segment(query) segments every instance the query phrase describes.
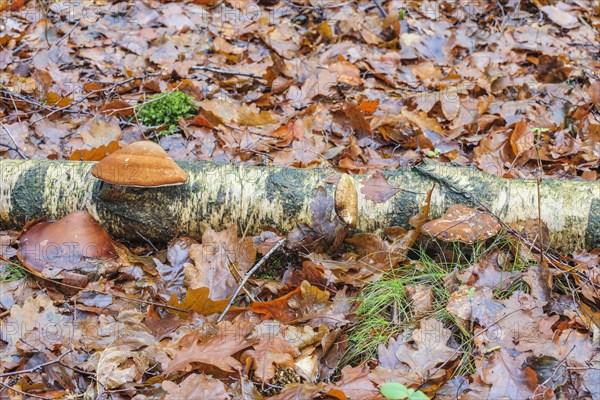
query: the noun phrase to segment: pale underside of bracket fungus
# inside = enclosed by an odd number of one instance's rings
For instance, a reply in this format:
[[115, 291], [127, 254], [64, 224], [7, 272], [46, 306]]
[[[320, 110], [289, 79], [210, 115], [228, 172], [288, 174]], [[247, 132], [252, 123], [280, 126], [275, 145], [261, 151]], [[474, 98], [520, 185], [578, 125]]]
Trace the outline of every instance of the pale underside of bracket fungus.
[[[188, 181], [180, 186], [153, 188], [126, 188], [105, 183], [94, 178], [90, 172], [94, 164], [86, 162], [2, 160], [0, 164], [0, 229], [19, 228], [28, 220], [36, 218], [59, 218], [75, 210], [86, 209], [116, 238], [139, 239], [143, 236], [150, 240], [164, 242], [178, 235], [200, 236], [206, 228], [223, 229], [235, 223], [242, 232], [256, 233], [266, 228], [274, 228], [283, 234], [300, 223], [311, 223], [310, 205], [314, 200], [318, 187], [323, 186], [330, 196], [334, 195], [336, 171], [325, 169], [306, 169], [263, 167], [205, 162], [178, 162], [188, 176]], [[436, 184], [432, 199], [430, 218], [439, 217], [452, 204], [461, 204], [482, 209], [482, 205], [506, 223], [519, 220], [538, 219], [537, 181], [521, 179], [504, 179], [469, 168], [445, 164], [432, 163], [383, 172], [390, 184], [402, 190], [385, 202], [377, 203], [368, 200], [359, 188], [368, 175], [353, 175], [352, 180], [357, 187], [359, 212], [354, 232], [375, 232], [389, 226], [407, 226], [409, 217], [416, 214], [429, 189]], [[550, 231], [550, 244], [558, 249], [572, 251], [600, 247], [600, 184], [596, 182], [546, 179], [541, 182], [541, 218]]]

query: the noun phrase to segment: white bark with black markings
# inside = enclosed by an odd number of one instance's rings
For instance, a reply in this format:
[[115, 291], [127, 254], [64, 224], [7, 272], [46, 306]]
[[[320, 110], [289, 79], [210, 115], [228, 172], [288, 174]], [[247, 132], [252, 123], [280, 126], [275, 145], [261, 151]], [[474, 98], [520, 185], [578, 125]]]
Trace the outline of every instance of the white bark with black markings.
[[[221, 229], [236, 223], [240, 230], [256, 233], [267, 227], [275, 228], [284, 234], [299, 223], [311, 223], [310, 205], [319, 186], [324, 186], [331, 196], [336, 186], [325, 181], [336, 174], [334, 170], [262, 167], [204, 162], [179, 162], [188, 175], [188, 182], [180, 186], [157, 188], [124, 188], [100, 182], [89, 174], [94, 163], [82, 162], [1, 160], [0, 165], [0, 228], [19, 228], [30, 218], [58, 218], [78, 209], [86, 209], [115, 237], [138, 239], [143, 236], [151, 240], [164, 242], [178, 235], [200, 236], [207, 227]], [[369, 177], [365, 175], [352, 176], [358, 191], [359, 215], [355, 230], [362, 232], [374, 232], [382, 228], [395, 225], [406, 226], [409, 218], [417, 212], [426, 192], [436, 182], [430, 217], [440, 216], [450, 205], [460, 203], [475, 207], [483, 204], [505, 222], [538, 218], [536, 180], [502, 179], [470, 168], [433, 163], [384, 173], [390, 185], [403, 189], [387, 201], [378, 204], [368, 200], [361, 191], [362, 181]], [[550, 230], [550, 244], [559, 249], [572, 251], [600, 247], [600, 184], [596, 182], [546, 179], [541, 182], [541, 217]]]

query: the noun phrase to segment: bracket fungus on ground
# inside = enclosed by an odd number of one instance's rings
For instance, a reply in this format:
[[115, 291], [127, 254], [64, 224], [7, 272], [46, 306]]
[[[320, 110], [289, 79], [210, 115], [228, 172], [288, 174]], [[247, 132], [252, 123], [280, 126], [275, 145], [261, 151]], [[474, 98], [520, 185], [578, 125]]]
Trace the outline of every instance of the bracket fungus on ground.
[[92, 175], [105, 182], [116, 185], [134, 187], [157, 187], [179, 185], [187, 182], [187, 175], [168, 155], [159, 144], [149, 141], [139, 141], [131, 144], [107, 156], [94, 166], [92, 170]]
[[443, 216], [437, 219], [428, 222], [423, 225], [421, 231], [435, 238], [450, 242], [459, 241], [457, 242], [472, 243], [481, 240], [485, 240], [498, 234], [501, 228], [500, 224], [496, 218], [488, 213], [481, 212], [463, 205], [458, 204], [448, 208]]
[[108, 272], [112, 267], [116, 267], [118, 256], [113, 240], [109, 235], [94, 219], [87, 211], [76, 211], [59, 220], [40, 221], [25, 228], [19, 239], [19, 247], [17, 253], [19, 260], [34, 274], [45, 278], [62, 279], [80, 287], [85, 286], [89, 275], [101, 275]]

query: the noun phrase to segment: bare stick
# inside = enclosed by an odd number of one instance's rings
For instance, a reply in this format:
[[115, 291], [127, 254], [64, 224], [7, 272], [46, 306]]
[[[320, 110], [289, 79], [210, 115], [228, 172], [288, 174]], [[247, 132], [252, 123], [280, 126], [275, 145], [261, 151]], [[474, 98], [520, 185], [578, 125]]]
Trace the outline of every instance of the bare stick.
[[30, 397], [40, 399], [48, 400], [52, 400], [52, 398], [42, 396], [30, 393], [24, 392], [8, 385], [0, 381], [0, 385], [9, 390], [13, 391], [22, 395], [26, 398]]
[[33, 373], [39, 370], [44, 367], [60, 362], [62, 358], [63, 358], [67, 355], [73, 351], [69, 350], [54, 360], [44, 363], [38, 365], [34, 367], [24, 370], [17, 371], [0, 374], [0, 378], [1, 378], [18, 375], [29, 373]]
[[383, 7], [382, 6], [381, 2], [378, 0], [373, 0], [373, 1], [377, 8], [383, 16], [383, 17], [387, 17], [387, 13]]
[[15, 147], [16, 152], [24, 159], [28, 159], [28, 158], [20, 149], [14, 138], [11, 133], [5, 125], [5, 124], [0, 121], [0, 125], [6, 133], [13, 143]]
[[221, 74], [226, 75], [242, 76], [257, 79], [262, 79], [262, 76], [260, 76], [255, 74], [242, 72], [232, 71], [223, 70], [215, 68], [208, 66], [193, 66], [192, 69], [195, 70], [199, 70], [212, 72]]
[[232, 296], [227, 306], [217, 320], [217, 323], [221, 321], [225, 316], [235, 301], [237, 296], [251, 276], [257, 270], [269, 259], [271, 255], [285, 243], [286, 239], [284, 237], [274, 245], [261, 259], [256, 265], [247, 272], [233, 295]]

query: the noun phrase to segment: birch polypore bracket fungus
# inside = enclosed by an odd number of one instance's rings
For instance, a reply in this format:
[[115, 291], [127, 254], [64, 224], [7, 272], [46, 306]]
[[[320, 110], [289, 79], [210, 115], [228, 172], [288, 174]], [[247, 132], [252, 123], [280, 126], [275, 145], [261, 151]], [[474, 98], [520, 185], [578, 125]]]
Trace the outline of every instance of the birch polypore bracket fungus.
[[92, 170], [92, 175], [105, 182], [116, 185], [134, 187], [156, 187], [178, 185], [187, 182], [187, 175], [167, 154], [160, 145], [150, 141], [139, 141], [131, 144], [109, 155], [94, 166]]
[[352, 178], [347, 174], [342, 174], [337, 184], [335, 194], [335, 210], [337, 215], [341, 221], [351, 228], [355, 227], [358, 219], [358, 198], [357, 191]]
[[457, 241], [467, 243], [473, 243], [480, 240], [485, 240], [498, 234], [501, 228], [497, 218], [487, 213], [480, 212], [476, 210], [462, 205], [459, 204], [449, 207], [444, 215], [440, 218], [427, 222], [422, 226], [421, 231], [435, 238], [450, 242]]
[[81, 287], [87, 285], [87, 276], [92, 275], [101, 275], [108, 272], [115, 264], [110, 261], [117, 261], [118, 255], [113, 240], [109, 235], [94, 219], [87, 211], [76, 211], [59, 220], [52, 220], [37, 222], [25, 228], [19, 239], [19, 246], [16, 257], [34, 274], [45, 278], [67, 280], [72, 285]]

